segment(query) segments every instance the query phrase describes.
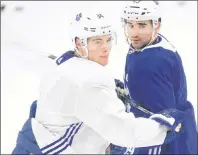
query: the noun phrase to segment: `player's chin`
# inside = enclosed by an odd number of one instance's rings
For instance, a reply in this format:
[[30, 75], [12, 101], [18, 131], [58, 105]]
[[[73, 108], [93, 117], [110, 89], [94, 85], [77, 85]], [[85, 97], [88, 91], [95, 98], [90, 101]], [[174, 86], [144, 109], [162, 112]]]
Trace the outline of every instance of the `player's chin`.
[[108, 65], [109, 59], [108, 58], [104, 59], [105, 58], [101, 59], [100, 58], [99, 65], [100, 63], [103, 67], [104, 66]]
[[141, 49], [142, 47], [142, 45], [138, 44], [132, 44], [135, 49]]
[[143, 46], [141, 42], [139, 41], [132, 41], [132, 45], [135, 49], [139, 49]]

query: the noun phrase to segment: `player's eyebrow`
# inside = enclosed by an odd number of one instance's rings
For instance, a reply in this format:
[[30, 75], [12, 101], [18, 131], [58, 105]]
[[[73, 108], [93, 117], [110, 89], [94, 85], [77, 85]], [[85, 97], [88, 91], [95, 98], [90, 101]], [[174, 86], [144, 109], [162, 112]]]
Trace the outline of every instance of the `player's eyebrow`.
[[103, 39], [100, 38], [94, 38], [96, 39], [92, 39], [92, 41], [99, 41]]
[[[140, 25], [147, 25], [147, 23], [143, 22], [140, 22], [136, 24]], [[129, 22], [126, 23], [133, 25], [133, 23]]]
[[139, 25], [147, 25], [147, 23], [136, 23]]

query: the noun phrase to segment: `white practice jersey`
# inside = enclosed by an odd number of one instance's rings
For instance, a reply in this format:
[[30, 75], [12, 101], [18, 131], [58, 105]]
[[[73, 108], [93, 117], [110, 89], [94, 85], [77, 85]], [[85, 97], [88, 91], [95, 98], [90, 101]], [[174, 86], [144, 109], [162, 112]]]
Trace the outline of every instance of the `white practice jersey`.
[[[117, 95], [115, 91], [115, 85], [113, 77], [110, 76], [106, 68], [94, 62], [81, 58], [74, 57], [65, 62], [43, 78], [40, 85], [40, 94], [37, 107], [36, 117], [32, 124], [33, 131], [37, 140], [38, 144], [44, 154], [45, 153], [67, 153], [66, 149], [70, 150], [69, 153], [82, 154], [87, 154], [92, 153], [99, 154], [103, 154], [110, 143], [124, 147], [143, 147], [163, 144], [166, 134], [167, 128], [160, 125], [153, 120], [144, 118], [135, 118], [133, 113], [125, 113], [125, 107], [121, 100], [117, 98]], [[41, 132], [38, 126], [42, 126]], [[41, 124], [39, 125], [33, 125], [35, 124]]]

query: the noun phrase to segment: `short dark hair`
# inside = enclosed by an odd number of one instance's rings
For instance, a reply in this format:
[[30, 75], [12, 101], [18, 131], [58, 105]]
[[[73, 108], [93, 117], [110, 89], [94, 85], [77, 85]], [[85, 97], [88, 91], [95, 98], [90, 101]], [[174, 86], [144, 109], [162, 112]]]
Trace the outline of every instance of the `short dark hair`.
[[75, 44], [77, 40], [78, 39], [80, 38], [76, 37], [75, 37]]

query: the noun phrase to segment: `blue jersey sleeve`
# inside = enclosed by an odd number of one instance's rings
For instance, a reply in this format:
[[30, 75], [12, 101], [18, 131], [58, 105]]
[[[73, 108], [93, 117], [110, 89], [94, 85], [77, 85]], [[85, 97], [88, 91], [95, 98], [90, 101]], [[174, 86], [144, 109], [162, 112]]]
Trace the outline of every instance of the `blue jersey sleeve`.
[[66, 52], [62, 55], [56, 60], [56, 64], [59, 65], [63, 63], [64, 62], [65, 62], [71, 58], [74, 57], [74, 51], [68, 51]]

